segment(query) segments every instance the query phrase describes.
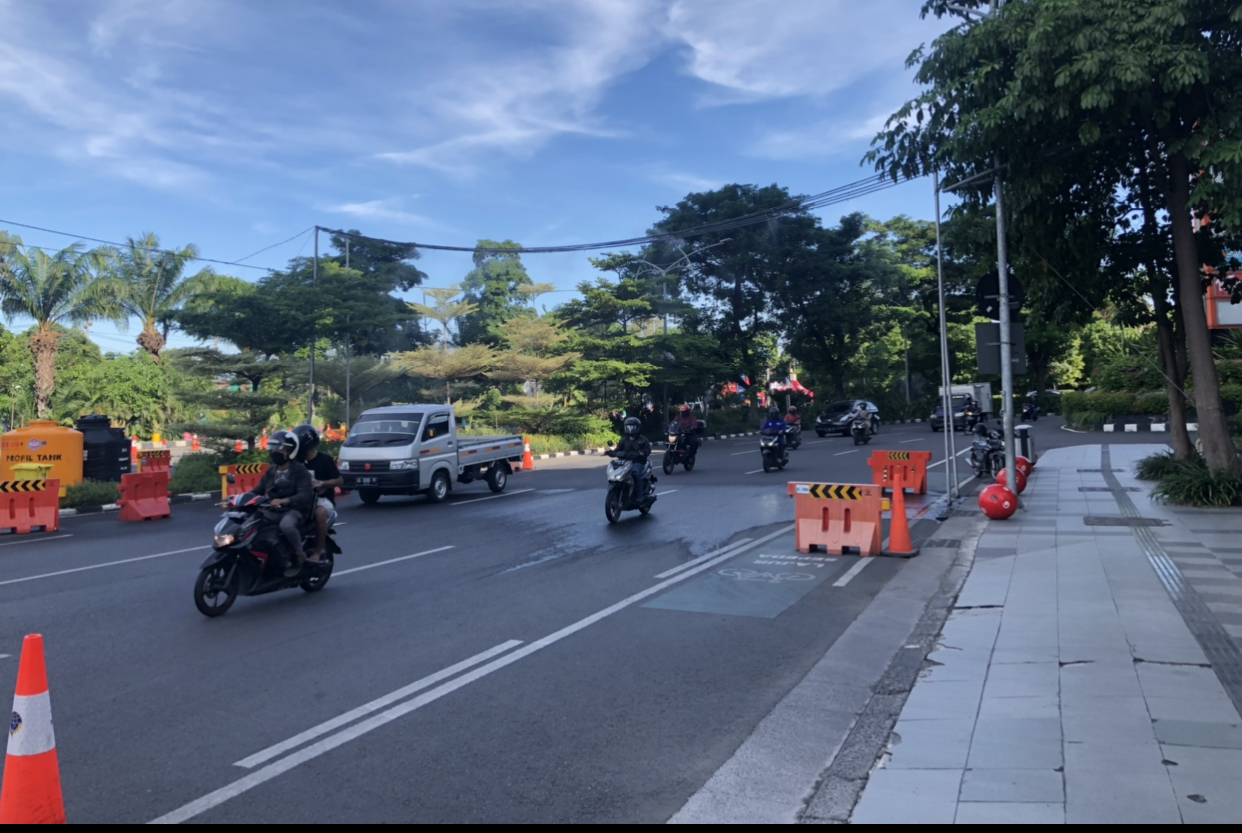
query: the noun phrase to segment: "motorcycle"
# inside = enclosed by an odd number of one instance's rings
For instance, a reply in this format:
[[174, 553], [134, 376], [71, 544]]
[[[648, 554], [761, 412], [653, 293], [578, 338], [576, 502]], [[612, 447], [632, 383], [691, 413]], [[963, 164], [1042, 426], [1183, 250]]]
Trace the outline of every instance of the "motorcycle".
[[788, 462], [787, 452], [783, 456], [778, 454], [780, 433], [774, 432], [763, 432], [760, 436], [760, 444], [763, 463], [763, 470], [766, 474], [774, 468], [783, 469]]
[[858, 417], [853, 420], [850, 431], [855, 445], [862, 444], [869, 444], [871, 437], [866, 418], [862, 417]]
[[802, 441], [801, 436], [802, 432], [801, 425], [792, 422], [787, 429], [787, 448], [791, 450], [797, 450], [800, 446]]
[[985, 424], [980, 424], [974, 427], [975, 438], [972, 443], [971, 454], [971, 465], [977, 477], [982, 478], [989, 476], [994, 478], [1005, 466], [1004, 446], [1001, 432], [989, 430]]
[[1022, 414], [1022, 420], [1033, 422], [1038, 420], [1040, 410], [1038, 405], [1032, 402], [1028, 401], [1023, 403]]
[[[609, 464], [607, 471], [608, 489], [605, 500], [605, 512], [609, 523], [617, 523], [623, 511], [637, 510], [646, 517], [656, 500], [654, 491], [655, 477], [651, 474], [650, 462], [642, 463], [614, 458]], [[632, 473], [636, 464], [644, 467], [639, 478], [644, 494], [636, 495]]]
[[[322, 590], [332, 574], [334, 559], [341, 551], [334, 539], [335, 531], [330, 528], [320, 563], [306, 562], [297, 576], [285, 577], [284, 570], [289, 561], [287, 543], [278, 528], [280, 512], [269, 508], [270, 498], [249, 493], [231, 497], [223, 506], [227, 509], [214, 529], [214, 550], [202, 564], [194, 586], [194, 601], [199, 611], [210, 618], [220, 616], [229, 610], [238, 596], [252, 596], [298, 587], [309, 593]], [[317, 529], [313, 515], [302, 529], [304, 553], [313, 551]]]
[[982, 413], [977, 410], [966, 410], [963, 422], [965, 432], [972, 432], [982, 419]]
[[692, 453], [689, 435], [672, 424], [669, 429], [668, 441], [662, 464], [663, 471], [667, 475], [671, 475], [678, 464], [682, 465], [687, 472], [693, 471], [695, 463], [695, 457]]

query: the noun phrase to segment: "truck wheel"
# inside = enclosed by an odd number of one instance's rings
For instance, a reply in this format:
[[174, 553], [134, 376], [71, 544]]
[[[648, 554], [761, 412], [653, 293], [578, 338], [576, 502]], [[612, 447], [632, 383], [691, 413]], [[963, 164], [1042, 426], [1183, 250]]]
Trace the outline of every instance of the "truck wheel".
[[504, 464], [498, 464], [492, 466], [489, 470], [487, 477], [487, 482], [490, 490], [497, 493], [502, 492], [507, 484], [508, 472]]
[[449, 480], [445, 471], [442, 470], [437, 472], [433, 475], [432, 481], [427, 493], [430, 502], [435, 503], [439, 503], [443, 501], [447, 498], [450, 488]]
[[380, 498], [380, 494], [377, 490], [369, 489], [360, 489], [358, 493], [362, 501], [366, 504], [376, 504]]

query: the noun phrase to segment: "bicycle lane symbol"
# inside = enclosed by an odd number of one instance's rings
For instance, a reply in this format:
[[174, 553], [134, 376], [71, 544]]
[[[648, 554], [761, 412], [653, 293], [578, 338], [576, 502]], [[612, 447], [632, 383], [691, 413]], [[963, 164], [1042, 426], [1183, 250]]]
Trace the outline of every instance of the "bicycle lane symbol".
[[776, 573], [765, 571], [759, 571], [741, 568], [728, 568], [718, 571], [719, 575], [743, 581], [752, 581], [776, 584], [784, 582], [807, 581], [815, 580], [816, 576], [804, 573]]

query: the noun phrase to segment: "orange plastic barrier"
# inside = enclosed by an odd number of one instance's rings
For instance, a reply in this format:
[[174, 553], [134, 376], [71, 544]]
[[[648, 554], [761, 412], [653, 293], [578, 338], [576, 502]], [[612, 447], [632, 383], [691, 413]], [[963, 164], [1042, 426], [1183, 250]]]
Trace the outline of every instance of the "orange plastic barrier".
[[874, 556], [881, 552], [881, 517], [882, 507], [881, 488], [875, 485], [810, 483], [788, 482], [788, 494], [795, 499], [796, 533], [796, 547], [799, 552], [808, 553], [821, 545], [829, 554], [842, 555], [845, 548], [856, 548], [860, 556]]
[[915, 494], [927, 494], [927, 468], [932, 456], [932, 452], [924, 451], [887, 451], [875, 450], [867, 462], [873, 471], [873, 485], [891, 489], [894, 482], [900, 476], [905, 489], [912, 489]]
[[140, 463], [140, 472], [152, 472], [161, 471], [168, 472], [170, 469], [170, 451], [166, 450], [139, 451], [138, 456]]
[[24, 638], [16, 683], [2, 784], [0, 788], [0, 824], [65, 824], [66, 818], [53, 727], [42, 635], [32, 634]]
[[0, 481], [0, 528], [18, 534], [28, 534], [38, 528], [47, 533], [59, 530], [59, 498], [60, 482], [58, 478], [53, 480]]
[[[221, 476], [221, 491], [222, 497], [227, 497], [247, 493], [256, 487], [270, 465], [266, 463], [253, 463], [219, 467], [219, 472]], [[228, 477], [231, 473], [234, 477], [234, 483], [228, 483]]]
[[119, 489], [121, 493], [119, 514], [121, 522], [132, 522], [171, 517], [168, 492], [169, 476], [167, 471], [145, 471], [123, 475]]

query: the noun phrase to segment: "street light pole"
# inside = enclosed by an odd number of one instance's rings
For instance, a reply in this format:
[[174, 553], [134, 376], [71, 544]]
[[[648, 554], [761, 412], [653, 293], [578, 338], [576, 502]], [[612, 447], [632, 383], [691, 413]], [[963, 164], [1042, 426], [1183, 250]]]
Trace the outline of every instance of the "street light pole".
[[961, 496], [958, 489], [958, 474], [955, 441], [955, 426], [952, 404], [951, 386], [952, 382], [947, 325], [946, 301], [943, 270], [943, 256], [941, 234], [941, 223], [940, 190], [938, 170], [933, 172], [935, 200], [935, 217], [940, 336], [941, 340], [942, 402], [942, 411], [944, 415], [945, 450], [945, 473], [948, 481], [946, 491], [953, 500]]
[[1019, 491], [1015, 471], [1014, 400], [1011, 331], [1011, 312], [1009, 298], [1007, 248], [1002, 182], [998, 156], [994, 159], [995, 171], [994, 181], [997, 231], [999, 331], [1001, 372], [1003, 436], [1005, 451], [1006, 484], [1016, 497]]
[[[308, 422], [313, 424], [314, 414], [314, 369], [315, 337], [314, 328], [312, 323], [309, 364]], [[319, 226], [314, 227], [314, 249], [312, 279], [312, 288], [317, 287], [317, 274], [319, 254]]]

